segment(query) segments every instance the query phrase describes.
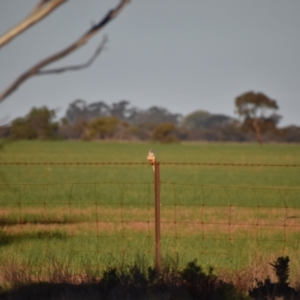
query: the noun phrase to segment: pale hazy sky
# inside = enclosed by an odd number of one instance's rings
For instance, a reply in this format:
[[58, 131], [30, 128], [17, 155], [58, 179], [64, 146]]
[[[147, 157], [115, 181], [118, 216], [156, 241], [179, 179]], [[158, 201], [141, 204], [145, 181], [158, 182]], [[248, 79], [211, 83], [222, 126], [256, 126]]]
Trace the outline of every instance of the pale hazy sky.
[[[69, 103], [80, 97], [90, 103], [101, 100], [109, 104], [126, 98], [134, 106], [145, 108], [155, 105], [164, 107], [175, 113], [187, 114], [198, 109], [234, 116], [234, 101], [235, 97], [249, 90], [260, 91], [277, 100], [280, 108], [278, 112], [284, 117], [279, 125], [300, 124], [300, 0], [132, 0], [116, 19], [95, 36], [89, 43], [71, 56], [50, 67], [66, 65], [87, 61], [106, 33], [109, 39], [107, 48], [90, 68], [77, 72], [31, 78], [0, 105], [0, 119], [8, 115], [10, 119], [27, 114], [32, 106], [39, 107], [45, 105], [51, 108], [58, 108], [59, 117], [63, 115]], [[46, 56], [67, 46], [102, 18], [105, 13], [117, 4], [118, 0], [70, 0], [44, 20], [0, 50], [0, 90], [2, 90], [22, 72]], [[39, 0], [0, 0], [0, 36], [27, 15]]]

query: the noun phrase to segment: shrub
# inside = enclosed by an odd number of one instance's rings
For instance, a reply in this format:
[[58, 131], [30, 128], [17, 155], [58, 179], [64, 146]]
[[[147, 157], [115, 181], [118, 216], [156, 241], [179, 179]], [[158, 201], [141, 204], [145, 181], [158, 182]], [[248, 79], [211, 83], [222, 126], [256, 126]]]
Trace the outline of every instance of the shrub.
[[291, 299], [299, 299], [299, 293], [294, 289], [289, 286], [288, 277], [289, 279], [289, 261], [290, 261], [288, 256], [284, 257], [278, 257], [277, 260], [269, 264], [272, 266], [277, 278], [277, 282], [275, 283], [271, 282], [270, 278], [268, 277], [263, 281], [256, 280], [257, 286], [253, 289], [249, 291], [249, 295], [255, 299], [259, 300], [262, 299], [274, 299], [277, 297], [283, 297], [282, 299], [286, 300]]

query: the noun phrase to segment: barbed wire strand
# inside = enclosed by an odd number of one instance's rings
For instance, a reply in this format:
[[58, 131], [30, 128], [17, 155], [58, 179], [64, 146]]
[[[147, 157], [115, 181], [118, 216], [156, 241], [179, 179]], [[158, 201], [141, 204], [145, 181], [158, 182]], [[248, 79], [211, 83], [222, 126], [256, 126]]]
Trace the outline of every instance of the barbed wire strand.
[[[53, 166], [57, 165], [66, 166], [99, 166], [138, 166], [143, 165], [148, 166], [148, 163], [140, 162], [0, 162], [0, 165], [12, 165], [10, 166], [17, 165], [27, 166], [38, 165], [36, 166], [48, 165]], [[300, 164], [277, 164], [269, 163], [271, 164], [265, 163], [233, 163], [211, 162], [206, 163], [204, 162], [159, 162], [160, 165], [171, 166], [208, 166], [231, 167], [286, 167], [290, 167], [295, 168], [300, 167]]]

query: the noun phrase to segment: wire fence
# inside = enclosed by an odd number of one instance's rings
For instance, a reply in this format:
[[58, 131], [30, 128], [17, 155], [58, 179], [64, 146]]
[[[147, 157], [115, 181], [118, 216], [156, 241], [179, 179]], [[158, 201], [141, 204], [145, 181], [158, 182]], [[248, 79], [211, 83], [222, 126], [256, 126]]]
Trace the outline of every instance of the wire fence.
[[195, 258], [207, 265], [237, 268], [247, 265], [259, 258], [274, 255], [288, 255], [300, 264], [299, 248], [300, 208], [299, 165], [291, 164], [176, 163], [155, 163], [155, 173], [143, 163], [92, 163], [88, 162], [58, 163], [47, 163], [1, 162], [0, 167], [1, 174], [0, 185], [0, 259], [3, 261], [12, 256], [19, 260], [33, 259], [36, 264], [42, 263], [51, 256], [71, 263], [80, 268], [87, 260], [97, 266], [113, 261], [131, 261], [138, 253], [155, 262], [157, 269], [161, 269], [163, 260], [168, 258], [185, 263]]

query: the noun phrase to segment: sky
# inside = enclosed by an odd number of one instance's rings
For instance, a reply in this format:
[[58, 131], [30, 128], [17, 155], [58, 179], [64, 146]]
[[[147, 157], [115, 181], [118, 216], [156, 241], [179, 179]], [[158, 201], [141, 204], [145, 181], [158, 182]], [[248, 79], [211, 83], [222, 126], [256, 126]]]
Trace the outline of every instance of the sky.
[[[0, 120], [8, 121], [28, 113], [32, 107], [46, 106], [57, 111], [58, 117], [62, 117], [70, 103], [78, 98], [90, 102], [103, 101], [109, 104], [127, 99], [133, 106], [145, 109], [155, 105], [166, 108], [171, 112], [186, 115], [196, 110], [201, 110], [237, 117], [235, 113], [234, 100], [239, 95], [248, 91], [262, 92], [271, 98], [276, 100], [279, 106], [278, 114], [283, 117], [279, 125], [284, 126], [294, 124], [300, 126], [300, 20], [299, 16], [300, 0], [253, 0], [249, 1], [237, 0], [131, 0], [117, 18], [110, 23], [83, 47], [68, 57], [50, 66], [50, 68], [83, 63], [92, 55], [104, 36], [108, 36], [106, 47], [91, 67], [77, 72], [71, 72], [60, 75], [48, 75], [32, 77], [0, 104]], [[0, 91], [4, 89], [23, 72], [40, 60], [69, 45], [96, 23], [112, 8], [120, 2], [116, 0], [72, 0], [67, 2], [42, 21], [0, 49]], [[2, 0], [0, 4], [0, 36], [28, 15], [39, 0]]]

